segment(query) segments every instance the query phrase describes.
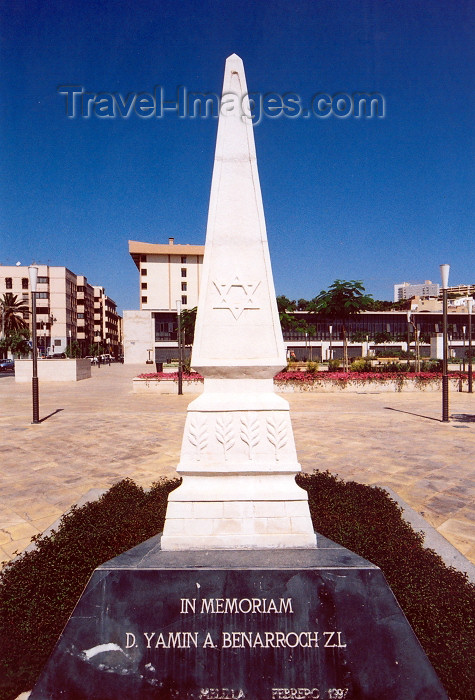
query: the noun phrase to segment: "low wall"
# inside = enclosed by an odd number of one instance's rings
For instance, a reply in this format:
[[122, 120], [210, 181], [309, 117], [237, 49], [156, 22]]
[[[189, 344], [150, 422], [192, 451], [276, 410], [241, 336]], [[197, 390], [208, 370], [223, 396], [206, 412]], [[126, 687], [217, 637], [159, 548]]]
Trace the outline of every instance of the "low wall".
[[[151, 392], [159, 394], [178, 394], [178, 380], [161, 380], [141, 378], [133, 378], [133, 393], [147, 393]], [[183, 393], [196, 394], [203, 392], [204, 381], [202, 380], [183, 380], [182, 385]]]
[[[422, 391], [427, 392], [441, 392], [442, 388], [441, 378], [435, 378], [431, 380], [405, 379], [401, 381], [395, 380], [349, 380], [345, 381], [335, 380], [328, 380], [311, 382], [299, 381], [284, 381], [274, 380], [275, 391], [279, 393], [305, 392], [334, 393], [344, 392], [353, 393], [386, 393]], [[456, 379], [449, 379], [449, 385], [450, 391], [460, 391], [467, 388], [467, 381]]]
[[[91, 377], [91, 365], [89, 359], [39, 359], [37, 364], [39, 381], [77, 381]], [[32, 378], [33, 364], [33, 360], [15, 360], [15, 382], [30, 382]]]
[[[347, 392], [352, 393], [361, 393], [365, 392], [378, 393], [411, 392], [417, 391], [430, 392], [441, 392], [441, 378], [435, 378], [430, 380], [406, 379], [401, 381], [393, 380], [349, 380], [345, 381], [335, 380], [329, 380], [309, 382], [305, 381], [285, 381], [273, 380], [276, 393], [308, 392], [329, 393]], [[178, 390], [178, 380], [162, 380], [139, 378], [133, 378], [133, 393], [143, 393], [150, 392], [162, 394], [176, 394]], [[197, 394], [203, 392], [204, 380], [183, 380], [183, 393]], [[455, 378], [449, 380], [450, 391], [455, 392], [467, 389], [467, 380]]]

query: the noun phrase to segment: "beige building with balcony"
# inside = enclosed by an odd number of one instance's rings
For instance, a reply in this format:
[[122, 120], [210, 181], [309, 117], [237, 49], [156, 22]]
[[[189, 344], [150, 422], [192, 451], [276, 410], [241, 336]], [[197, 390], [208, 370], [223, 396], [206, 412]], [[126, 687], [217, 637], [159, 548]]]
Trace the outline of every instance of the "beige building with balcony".
[[77, 278], [77, 340], [81, 348], [82, 353], [84, 356], [88, 354], [92, 343], [94, 342], [94, 288], [87, 280], [86, 276], [78, 275]]
[[93, 316], [94, 330], [94, 342], [99, 344], [106, 349], [106, 351], [117, 358], [121, 353], [122, 344], [121, 329], [122, 328], [116, 308], [116, 304], [110, 297], [106, 295], [104, 287], [98, 286], [93, 286], [94, 312]]
[[[103, 287], [93, 287], [84, 275], [77, 275], [65, 267], [44, 265], [39, 264], [36, 296], [37, 316], [37, 335], [38, 349], [41, 356], [56, 355], [65, 352], [69, 344], [75, 341], [79, 344], [83, 356], [89, 354], [91, 345], [94, 341], [109, 349], [113, 355], [118, 356], [121, 352], [119, 329], [120, 325], [115, 302], [106, 295]], [[31, 311], [31, 297], [28, 272], [28, 267], [19, 265], [11, 266], [0, 265], [0, 295], [10, 292], [27, 305]], [[24, 313], [25, 319], [32, 330], [31, 313]], [[100, 325], [95, 325], [96, 310], [101, 319]], [[96, 309], [96, 289], [99, 298]]]
[[124, 310], [124, 355], [126, 363], [162, 362], [177, 357], [177, 301], [183, 310], [191, 309], [197, 306], [200, 289], [200, 280], [205, 246], [176, 244], [173, 238], [169, 238], [168, 244], [156, 244], [133, 241], [129, 241], [129, 252], [139, 272], [140, 310]]
[[[37, 338], [39, 353], [44, 356], [65, 353], [68, 343], [77, 339], [77, 276], [66, 267], [54, 267], [46, 265], [38, 265], [38, 274], [36, 300], [37, 312]], [[31, 308], [31, 296], [29, 286], [28, 266], [0, 266], [0, 295], [11, 292]], [[25, 314], [29, 327], [31, 332], [32, 327], [31, 314]]]

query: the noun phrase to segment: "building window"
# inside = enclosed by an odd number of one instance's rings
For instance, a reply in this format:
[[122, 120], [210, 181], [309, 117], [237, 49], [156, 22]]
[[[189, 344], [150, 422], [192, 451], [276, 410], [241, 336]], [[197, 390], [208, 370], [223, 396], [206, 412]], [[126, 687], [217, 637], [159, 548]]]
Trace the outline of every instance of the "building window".
[[49, 278], [47, 277], [42, 276], [38, 276], [37, 281], [37, 283], [42, 284], [48, 284], [49, 282]]
[[143, 290], [147, 290], [147, 284], [146, 282], [142, 282], [141, 285], [141, 289]]
[[78, 313], [77, 316], [78, 319], [84, 319], [84, 314], [82, 313]]
[[141, 302], [143, 303], [147, 303], [148, 299], [148, 297], [146, 296], [142, 296], [141, 298]]
[[187, 284], [186, 282], [182, 282], [181, 285], [181, 291], [187, 291]]
[[5, 278], [5, 281], [6, 289], [12, 289], [12, 278]]
[[187, 257], [185, 256], [181, 256], [181, 262], [182, 264], [186, 264], [187, 260]]
[[185, 268], [181, 268], [181, 277], [187, 277], [187, 269]]
[[142, 268], [141, 270], [141, 274], [142, 276], [146, 276], [147, 274], [147, 270], [146, 268]]
[[182, 295], [181, 299], [181, 303], [184, 305], [188, 304], [187, 303], [187, 295]]
[[28, 289], [28, 278], [22, 278], [22, 289]]
[[49, 293], [47, 292], [37, 292], [36, 294], [36, 298], [39, 299], [48, 299], [49, 297]]

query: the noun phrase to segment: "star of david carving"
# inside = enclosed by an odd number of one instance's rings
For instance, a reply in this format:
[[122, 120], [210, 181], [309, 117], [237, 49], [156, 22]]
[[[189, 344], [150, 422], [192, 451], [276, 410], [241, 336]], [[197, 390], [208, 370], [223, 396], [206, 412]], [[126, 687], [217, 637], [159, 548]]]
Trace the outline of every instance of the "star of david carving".
[[231, 282], [225, 282], [213, 281], [220, 297], [219, 303], [213, 306], [214, 309], [225, 309], [230, 310], [236, 320], [240, 317], [244, 310], [252, 310], [261, 308], [254, 301], [254, 296], [258, 287], [261, 282], [241, 281], [237, 275]]

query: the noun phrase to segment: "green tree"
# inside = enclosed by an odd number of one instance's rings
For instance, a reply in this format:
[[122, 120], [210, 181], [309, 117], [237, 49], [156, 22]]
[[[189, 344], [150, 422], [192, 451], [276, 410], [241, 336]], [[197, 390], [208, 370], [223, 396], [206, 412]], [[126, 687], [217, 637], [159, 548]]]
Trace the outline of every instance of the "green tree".
[[193, 307], [195, 308], [183, 310], [181, 313], [181, 327], [183, 335], [183, 339], [184, 345], [192, 345], [194, 340], [194, 335], [197, 311], [197, 307]]
[[82, 354], [80, 346], [77, 340], [72, 340], [69, 344], [65, 352], [66, 356], [69, 358], [80, 358]]
[[364, 331], [355, 331], [355, 332], [351, 334], [350, 339], [351, 342], [356, 343], [363, 343], [368, 339], [372, 339], [372, 338], [371, 334], [367, 333]]
[[374, 338], [374, 342], [377, 344], [384, 344], [390, 342], [392, 342], [394, 339], [390, 332], [386, 331], [383, 331], [375, 333]]
[[104, 348], [102, 344], [98, 343], [93, 343], [89, 346], [89, 350], [88, 354], [91, 356], [95, 357], [104, 353]]
[[367, 310], [374, 311], [404, 310], [410, 309], [411, 303], [411, 299], [404, 299], [399, 301], [375, 300], [371, 299], [369, 305], [367, 306]]
[[2, 338], [11, 332], [24, 328], [28, 326], [22, 315], [29, 313], [29, 309], [23, 300], [18, 299], [17, 295], [10, 292], [5, 292], [0, 300], [1, 329], [1, 336]]
[[284, 296], [285, 295], [281, 295], [276, 297], [277, 305], [279, 314], [285, 313], [291, 311], [296, 311], [296, 304], [295, 300], [291, 300]]
[[28, 355], [31, 349], [29, 344], [30, 334], [29, 329], [25, 327], [26, 328], [21, 328], [7, 331], [4, 336], [0, 341], [0, 346], [5, 353], [10, 349], [14, 356]]
[[297, 304], [297, 308], [299, 311], [303, 311], [307, 310], [309, 305], [309, 301], [305, 299], [302, 298], [298, 300]]
[[305, 319], [294, 315], [293, 312], [297, 310], [297, 306], [301, 310], [301, 305], [310, 303], [303, 299], [299, 299], [298, 306], [295, 300], [291, 300], [285, 296], [281, 295], [276, 297], [277, 304], [282, 331], [289, 332], [293, 331], [303, 333], [307, 332], [310, 335], [314, 335], [315, 331], [315, 327], [308, 324]]
[[363, 310], [368, 308], [372, 300], [372, 296], [366, 294], [362, 282], [353, 280], [345, 281], [336, 279], [327, 291], [323, 290], [312, 300], [311, 309], [325, 317], [332, 320], [340, 320], [342, 324], [342, 328], [344, 345], [344, 369], [348, 372], [347, 323], [349, 318]]

